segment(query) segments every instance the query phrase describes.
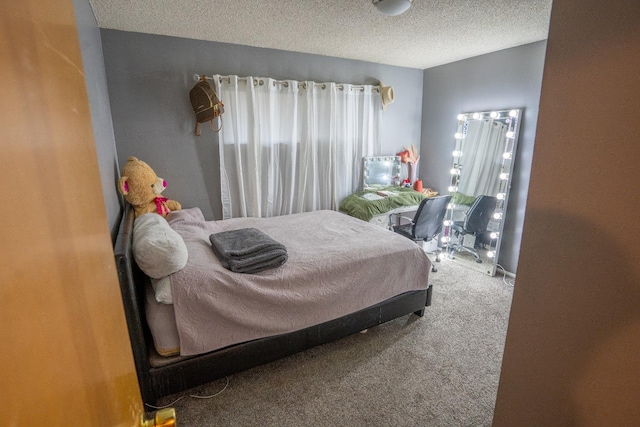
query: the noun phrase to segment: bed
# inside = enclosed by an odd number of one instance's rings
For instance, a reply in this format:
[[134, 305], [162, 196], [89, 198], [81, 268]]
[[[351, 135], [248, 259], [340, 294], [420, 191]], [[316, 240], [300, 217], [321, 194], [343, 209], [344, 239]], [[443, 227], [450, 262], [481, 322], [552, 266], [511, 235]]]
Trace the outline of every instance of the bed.
[[[126, 205], [114, 249], [116, 263], [137, 373], [143, 400], [147, 405], [156, 405], [159, 398], [335, 340], [402, 316], [414, 314], [422, 317], [426, 306], [431, 304], [431, 286], [428, 282], [430, 263], [425, 253], [414, 243], [390, 231], [338, 212], [322, 211], [270, 218], [242, 218], [220, 221], [205, 221], [199, 209], [193, 208], [171, 213], [167, 218], [172, 227], [182, 235], [189, 250], [189, 259], [184, 269], [170, 276], [173, 304], [158, 303], [148, 277], [138, 267], [132, 253], [134, 214], [132, 208]], [[282, 266], [255, 274], [234, 273], [224, 268], [211, 249], [207, 237], [212, 233], [255, 226], [287, 247], [290, 258]], [[212, 270], [214, 279], [204, 284], [194, 284], [189, 274]], [[313, 284], [321, 289], [320, 296], [305, 296]], [[255, 293], [238, 293], [239, 287]], [[200, 300], [195, 306], [190, 298]]]

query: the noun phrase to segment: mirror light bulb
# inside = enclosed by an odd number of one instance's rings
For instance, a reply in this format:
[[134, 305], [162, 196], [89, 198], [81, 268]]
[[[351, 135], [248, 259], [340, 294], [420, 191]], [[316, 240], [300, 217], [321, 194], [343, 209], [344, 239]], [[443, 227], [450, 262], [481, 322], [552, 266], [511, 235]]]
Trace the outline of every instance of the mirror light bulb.
[[443, 236], [441, 239], [442, 243], [446, 243], [450, 241], [450, 237], [446, 236]]
[[492, 239], [496, 239], [498, 237], [498, 233], [497, 232], [494, 232], [490, 233], [490, 238]]
[[488, 251], [487, 253], [487, 257], [489, 258], [493, 258], [495, 255], [496, 254], [492, 251]]
[[456, 139], [462, 139], [462, 134], [458, 132], [456, 133], [454, 134], [456, 135], [454, 135]]
[[502, 213], [496, 212], [495, 214], [494, 212], [493, 218], [497, 220], [501, 219], [502, 217]]
[[452, 209], [453, 205], [454, 204], [449, 203], [447, 206], [447, 209]]
[[496, 197], [498, 198], [496, 199], [503, 200], [504, 200], [505, 196], [505, 193], [498, 193]]
[[515, 136], [515, 132], [511, 131], [509, 131], [506, 133], [506, 137], [509, 138], [513, 138]]
[[463, 114], [459, 114], [457, 117], [458, 120], [463, 120], [465, 119], [465, 115]]
[[517, 117], [518, 113], [516, 110], [512, 110], [509, 112], [509, 116], [512, 117]]
[[452, 221], [450, 220], [445, 220], [444, 222], [443, 220], [443, 225], [448, 227], [449, 226], [453, 225], [452, 224]]
[[499, 176], [501, 180], [505, 180], [508, 179], [508, 173], [501, 173]]
[[449, 186], [448, 189], [449, 192], [453, 192], [457, 191], [457, 187], [455, 186]]
[[512, 155], [510, 152], [506, 152], [503, 154], [503, 158], [506, 159], [511, 159]]
[[474, 113], [473, 115], [473, 119], [479, 120], [480, 118], [481, 120], [482, 115], [479, 113]]
[[463, 154], [461, 153], [463, 152], [459, 151], [455, 150], [457, 151], [453, 151], [453, 157], [459, 157]]
[[490, 115], [491, 118], [495, 119], [499, 117], [500, 116], [498, 112], [491, 112]]
[[453, 168], [450, 170], [450, 174], [454, 175], [458, 175], [460, 171], [458, 170], [460, 169]]

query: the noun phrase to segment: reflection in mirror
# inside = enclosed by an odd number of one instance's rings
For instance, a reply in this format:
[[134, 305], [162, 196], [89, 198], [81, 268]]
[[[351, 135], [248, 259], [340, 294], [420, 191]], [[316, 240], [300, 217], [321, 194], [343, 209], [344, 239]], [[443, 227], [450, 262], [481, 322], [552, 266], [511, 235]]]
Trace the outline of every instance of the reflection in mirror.
[[399, 187], [400, 183], [401, 159], [399, 156], [379, 156], [375, 157], [363, 157], [363, 189], [373, 188], [377, 188], [394, 185]]
[[453, 166], [450, 171], [452, 183], [448, 189], [452, 197], [445, 221], [442, 243], [449, 258], [492, 276], [496, 274], [496, 268], [507, 205], [522, 109], [514, 109], [485, 112], [459, 114], [453, 154]]

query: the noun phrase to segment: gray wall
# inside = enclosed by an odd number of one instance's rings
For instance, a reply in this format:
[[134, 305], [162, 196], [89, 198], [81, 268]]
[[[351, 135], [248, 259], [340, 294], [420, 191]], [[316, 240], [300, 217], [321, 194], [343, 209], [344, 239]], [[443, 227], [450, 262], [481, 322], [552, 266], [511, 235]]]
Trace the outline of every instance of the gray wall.
[[488, 111], [497, 109], [524, 108], [524, 115], [521, 126], [501, 250], [498, 261], [507, 271], [515, 273], [517, 269], [534, 143], [546, 46], [546, 40], [424, 70], [424, 95], [423, 99], [420, 174], [425, 186], [432, 187], [445, 194], [450, 181], [449, 169], [452, 163], [452, 153], [458, 114], [463, 112]]
[[106, 78], [100, 32], [90, 5], [87, 0], [74, 0], [74, 6], [75, 12], [88, 96], [89, 100], [94, 136], [102, 184], [102, 189], [111, 236], [114, 242], [122, 210], [122, 201], [116, 187], [119, 171]]
[[[456, 115], [461, 112], [511, 108], [524, 108], [504, 236], [499, 262], [507, 271], [516, 273], [525, 210], [546, 45], [544, 41], [501, 51], [425, 70], [420, 70], [306, 54], [171, 37], [102, 29], [98, 38], [94, 20], [80, 35], [89, 45], [85, 60], [94, 71], [86, 73], [93, 115], [95, 110], [103, 119], [93, 118], [111, 230], [120, 208], [119, 196], [115, 190], [118, 164], [124, 164], [129, 156], [135, 156], [149, 163], [168, 183], [165, 195], [181, 202], [185, 207], [199, 206], [207, 219], [221, 219], [217, 134], [205, 126], [202, 137], [193, 136], [194, 119], [188, 99], [188, 91], [194, 85], [193, 74], [230, 74], [262, 76], [287, 79], [376, 84], [379, 80], [394, 87], [396, 100], [383, 115], [382, 154], [393, 154], [412, 143], [420, 146], [421, 157], [419, 175], [425, 185], [445, 193], [448, 183]], [[115, 134], [117, 151], [116, 161], [112, 142]], [[99, 59], [99, 50], [103, 50], [104, 70]], [[104, 86], [104, 73], [108, 83], [108, 97]], [[111, 101], [111, 115], [105, 106]]]
[[396, 100], [383, 115], [382, 154], [396, 154], [404, 145], [420, 144], [421, 135], [423, 71], [419, 70], [336, 58], [188, 39], [102, 29], [101, 34], [119, 164], [124, 164], [129, 156], [135, 156], [149, 163], [159, 176], [167, 180], [168, 186], [163, 195], [179, 201], [186, 207], [199, 206], [207, 219], [221, 219], [221, 212], [217, 136], [206, 126], [200, 138], [193, 135], [194, 117], [188, 98], [188, 92], [194, 83], [193, 74], [230, 74], [259, 76], [286, 79], [341, 82], [359, 84], [377, 84], [379, 80], [394, 87]]

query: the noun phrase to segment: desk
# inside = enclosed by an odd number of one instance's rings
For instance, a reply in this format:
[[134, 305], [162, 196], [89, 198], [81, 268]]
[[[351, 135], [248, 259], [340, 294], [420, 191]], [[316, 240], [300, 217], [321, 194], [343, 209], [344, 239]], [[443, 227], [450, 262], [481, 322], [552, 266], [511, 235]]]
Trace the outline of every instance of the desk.
[[[379, 190], [385, 190], [392, 191], [398, 195], [379, 198], [375, 200], [366, 199], [366, 193], [374, 193], [374, 190], [366, 190], [362, 192], [356, 192], [346, 197], [342, 202], [339, 208], [341, 212], [368, 222], [373, 222], [382, 226], [388, 229], [389, 224], [388, 220], [389, 214], [397, 212], [408, 212], [417, 210], [417, 206], [421, 203], [425, 196], [409, 188], [397, 187], [385, 187]], [[376, 217], [376, 221], [371, 221]]]
[[[390, 229], [392, 225], [399, 225], [400, 220], [398, 216], [396, 224], [392, 224], [392, 214], [402, 214], [409, 213], [417, 211], [419, 205], [413, 205], [411, 206], [404, 206], [393, 209], [384, 213], [373, 216], [369, 222], [382, 227]], [[413, 215], [405, 215], [409, 217], [413, 217]]]

